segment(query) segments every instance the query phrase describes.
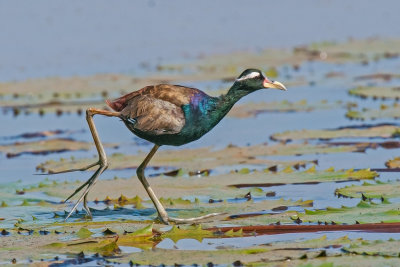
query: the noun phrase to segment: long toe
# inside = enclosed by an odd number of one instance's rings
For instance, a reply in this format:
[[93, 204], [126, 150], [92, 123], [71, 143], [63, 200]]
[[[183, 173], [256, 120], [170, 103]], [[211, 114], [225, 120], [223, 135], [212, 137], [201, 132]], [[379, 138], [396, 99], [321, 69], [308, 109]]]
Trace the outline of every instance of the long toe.
[[227, 214], [225, 213], [211, 213], [203, 216], [190, 218], [187, 218], [183, 219], [179, 218], [169, 217], [169, 222], [180, 223], [191, 223], [206, 219], [208, 219], [217, 216]]

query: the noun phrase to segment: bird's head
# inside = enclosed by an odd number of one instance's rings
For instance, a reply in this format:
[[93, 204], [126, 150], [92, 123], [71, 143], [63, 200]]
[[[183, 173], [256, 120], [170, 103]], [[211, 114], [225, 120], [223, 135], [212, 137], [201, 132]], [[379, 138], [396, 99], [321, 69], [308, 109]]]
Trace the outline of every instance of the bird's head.
[[270, 88], [273, 89], [277, 89], [286, 91], [287, 90], [285, 86], [281, 83], [277, 81], [272, 81], [267, 78], [260, 70], [256, 69], [247, 69], [236, 79], [234, 85], [242, 89], [247, 90], [250, 92], [255, 91], [261, 89], [266, 89]]

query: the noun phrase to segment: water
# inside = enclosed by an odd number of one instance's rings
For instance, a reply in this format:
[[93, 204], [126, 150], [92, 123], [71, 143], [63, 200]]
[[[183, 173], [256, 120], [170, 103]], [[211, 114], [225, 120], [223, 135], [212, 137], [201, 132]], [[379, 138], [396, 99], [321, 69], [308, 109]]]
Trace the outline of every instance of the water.
[[134, 73], [141, 74], [143, 64], [149, 65], [148, 69], [153, 70], [157, 64], [167, 62], [179, 62], [206, 54], [244, 50], [256, 51], [268, 47], [291, 47], [297, 45], [330, 40], [342, 41], [348, 38], [385, 37], [397, 37], [400, 30], [392, 25], [399, 25], [400, 19], [397, 13], [400, 7], [399, 1], [391, 0], [382, 3], [361, 1], [322, 1], [310, 0], [298, 2], [294, 1], [233, 1], [225, 0], [214, 3], [200, 1], [192, 2], [181, 0], [167, 1], [119, 1], [110, 6], [108, 1], [71, 2], [67, 5], [61, 1], [51, 1], [43, 0], [32, 2], [7, 1], [3, 0], [0, 4], [0, 80], [10, 80], [59, 75], [64, 76], [115, 72]]

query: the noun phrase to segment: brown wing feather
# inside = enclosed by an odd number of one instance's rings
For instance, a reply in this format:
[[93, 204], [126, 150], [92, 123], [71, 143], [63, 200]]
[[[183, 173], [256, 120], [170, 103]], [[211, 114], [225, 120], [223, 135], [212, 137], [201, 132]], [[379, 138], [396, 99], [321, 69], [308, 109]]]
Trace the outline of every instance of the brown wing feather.
[[176, 105], [180, 107], [181, 106], [189, 103], [192, 95], [196, 93], [204, 93], [197, 89], [176, 85], [161, 84], [159, 85], [151, 86], [147, 86], [137, 91], [132, 92], [118, 98], [112, 101], [106, 100], [107, 105], [111, 107], [114, 111], [122, 111], [128, 104], [131, 100], [139, 96], [145, 95], [153, 98], [162, 100], [167, 101]]
[[135, 129], [157, 135], [179, 133], [185, 124], [185, 119], [181, 106], [190, 103], [190, 99], [193, 94], [202, 92], [198, 89], [181, 86], [161, 84], [162, 85], [148, 86], [134, 92], [125, 95], [113, 101], [107, 101], [107, 103], [111, 108], [125, 116], [136, 120], [134, 127]]
[[183, 127], [185, 123], [184, 115], [182, 109], [170, 102], [155, 98], [145, 95], [139, 96], [132, 99], [128, 104], [121, 112], [122, 115], [136, 120], [134, 127], [135, 129], [157, 135], [178, 133]]

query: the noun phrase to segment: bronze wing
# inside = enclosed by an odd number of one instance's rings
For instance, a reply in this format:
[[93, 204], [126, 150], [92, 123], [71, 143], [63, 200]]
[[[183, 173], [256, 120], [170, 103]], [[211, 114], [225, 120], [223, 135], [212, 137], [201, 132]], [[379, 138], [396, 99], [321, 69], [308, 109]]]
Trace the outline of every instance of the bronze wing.
[[125, 108], [120, 112], [124, 116], [130, 118], [134, 121], [134, 128], [140, 131], [150, 133], [155, 135], [179, 133], [185, 124], [185, 117], [182, 108], [168, 101], [160, 99], [147, 95], [140, 95], [131, 99]]
[[164, 134], [172, 134], [180, 132], [185, 124], [185, 119], [182, 106], [190, 103], [191, 97], [195, 94], [203, 93], [197, 89], [177, 85], [159, 84], [161, 85], [147, 86], [137, 91], [132, 92], [121, 97], [113, 101], [106, 101], [111, 108], [132, 120], [135, 128], [141, 131], [157, 135]]

